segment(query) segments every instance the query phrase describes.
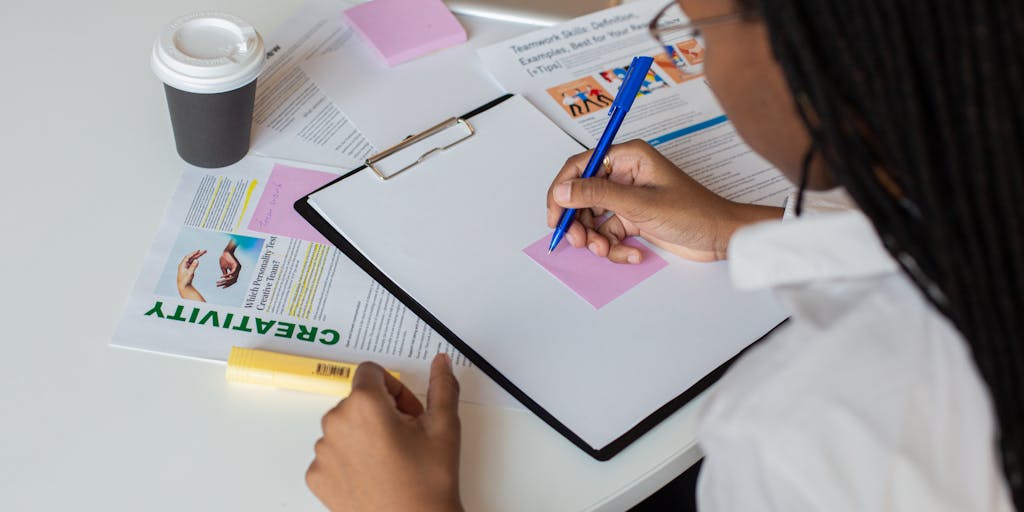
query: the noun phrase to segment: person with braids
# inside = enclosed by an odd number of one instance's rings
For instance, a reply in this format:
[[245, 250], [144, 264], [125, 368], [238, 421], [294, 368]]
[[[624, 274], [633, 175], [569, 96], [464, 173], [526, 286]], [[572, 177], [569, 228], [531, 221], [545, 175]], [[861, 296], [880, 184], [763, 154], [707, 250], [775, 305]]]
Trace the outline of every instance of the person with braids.
[[[566, 206], [584, 210], [566, 237], [571, 244], [625, 265], [640, 261], [640, 253], [620, 241], [636, 234], [685, 258], [706, 261], [728, 258], [735, 284], [745, 288], [772, 288], [793, 314], [790, 321], [741, 357], [715, 386], [702, 410], [699, 440], [705, 456], [697, 491], [700, 510], [816, 510], [999, 511], [1024, 509], [1024, 82], [1024, 3], [992, 0], [678, 0], [690, 22], [682, 26], [651, 22], [656, 35], [700, 35], [705, 46], [705, 78], [743, 139], [799, 186], [786, 210], [733, 203], [706, 190], [643, 141], [614, 146], [605, 163], [607, 179], [578, 180], [589, 153], [569, 158], [548, 191], [547, 221], [551, 227]], [[459, 510], [457, 384], [443, 358], [434, 363], [427, 408], [375, 364], [358, 369], [352, 395], [324, 417], [324, 432], [306, 480], [328, 507], [347, 510]], [[593, 220], [608, 210], [615, 214], [598, 227]]]

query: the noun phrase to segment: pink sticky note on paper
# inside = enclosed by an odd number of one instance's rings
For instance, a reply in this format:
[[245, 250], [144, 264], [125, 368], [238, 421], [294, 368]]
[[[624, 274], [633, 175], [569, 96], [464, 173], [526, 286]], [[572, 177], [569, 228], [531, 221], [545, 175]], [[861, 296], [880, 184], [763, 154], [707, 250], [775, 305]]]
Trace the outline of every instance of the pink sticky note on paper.
[[328, 240], [295, 211], [293, 205], [299, 199], [336, 178], [333, 174], [275, 164], [249, 224], [249, 229], [255, 231], [305, 240], [323, 244], [329, 244]]
[[373, 46], [384, 61], [390, 67], [426, 54], [466, 41], [467, 37], [465, 30], [441, 0], [371, 0], [343, 11], [351, 25]]
[[640, 264], [618, 264], [592, 254], [587, 248], [574, 249], [567, 241], [563, 241], [551, 255], [547, 254], [548, 246], [551, 238], [549, 234], [525, 248], [523, 252], [589, 303], [599, 309], [667, 266], [668, 262], [637, 240], [628, 238], [621, 243], [638, 248], [643, 252], [643, 258]]

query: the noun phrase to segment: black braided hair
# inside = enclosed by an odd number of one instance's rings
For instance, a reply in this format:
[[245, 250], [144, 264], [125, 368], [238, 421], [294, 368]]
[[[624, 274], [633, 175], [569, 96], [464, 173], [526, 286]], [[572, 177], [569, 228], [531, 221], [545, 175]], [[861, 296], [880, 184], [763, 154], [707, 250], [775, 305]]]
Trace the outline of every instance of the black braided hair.
[[835, 176], [871, 220], [886, 246], [931, 301], [962, 332], [992, 398], [998, 418], [998, 449], [1016, 508], [1024, 511], [1024, 2], [1014, 0], [741, 0], [767, 23], [774, 53], [781, 65], [817, 147]]

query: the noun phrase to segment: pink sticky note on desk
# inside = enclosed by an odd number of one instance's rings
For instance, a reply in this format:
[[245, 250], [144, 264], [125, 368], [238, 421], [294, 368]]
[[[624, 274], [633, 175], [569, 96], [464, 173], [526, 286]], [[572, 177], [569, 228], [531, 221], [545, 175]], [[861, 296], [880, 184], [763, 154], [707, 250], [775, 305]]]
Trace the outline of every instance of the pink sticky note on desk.
[[467, 37], [465, 30], [441, 0], [372, 0], [343, 11], [355, 30], [375, 48], [386, 64], [390, 67], [426, 54], [466, 41]]
[[305, 240], [329, 245], [328, 240], [295, 211], [293, 205], [299, 199], [336, 178], [333, 174], [275, 164], [248, 226], [250, 230]]
[[524, 248], [523, 252], [586, 301], [598, 309], [609, 303], [668, 265], [666, 261], [642, 243], [632, 238], [628, 238], [621, 243], [640, 249], [643, 255], [642, 262], [638, 264], [618, 264], [597, 256], [585, 248], [575, 249], [565, 240], [550, 255], [546, 253], [552, 235], [548, 234], [536, 242]]

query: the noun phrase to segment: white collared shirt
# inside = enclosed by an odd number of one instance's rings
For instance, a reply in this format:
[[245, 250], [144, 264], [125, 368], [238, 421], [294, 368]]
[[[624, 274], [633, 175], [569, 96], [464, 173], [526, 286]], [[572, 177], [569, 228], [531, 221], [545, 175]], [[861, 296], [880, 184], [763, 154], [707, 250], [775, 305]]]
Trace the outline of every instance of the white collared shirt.
[[992, 405], [963, 338], [947, 320], [930, 305], [882, 247], [868, 219], [858, 211], [848, 211], [751, 226], [737, 233], [731, 241], [729, 259], [735, 285], [744, 289], [771, 287], [792, 313], [790, 321], [741, 357], [717, 384], [703, 411], [698, 438], [706, 456], [698, 487], [698, 504], [701, 511], [1013, 511], [994, 442], [995, 423]]

